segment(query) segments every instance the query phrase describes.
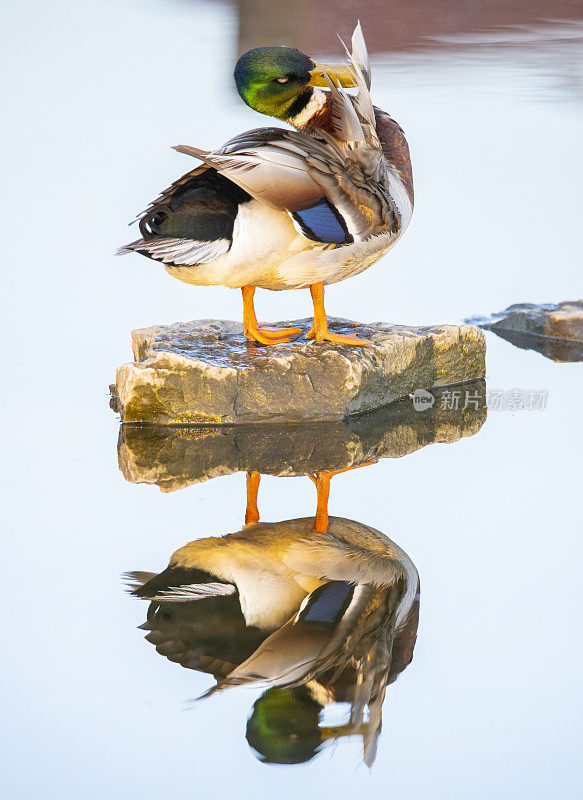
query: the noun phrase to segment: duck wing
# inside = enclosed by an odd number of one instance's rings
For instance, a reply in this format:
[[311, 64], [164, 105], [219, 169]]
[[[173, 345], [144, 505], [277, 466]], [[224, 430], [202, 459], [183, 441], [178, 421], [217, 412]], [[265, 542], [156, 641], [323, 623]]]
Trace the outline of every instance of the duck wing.
[[142, 238], [123, 246], [117, 253], [122, 254], [134, 251], [169, 265], [178, 266], [193, 266], [211, 261], [228, 252], [232, 241], [234, 226], [240, 205], [251, 200], [251, 196], [237, 185], [208, 165], [203, 165], [181, 177], [159, 195], [138, 218]]
[[390, 178], [380, 146], [359, 142], [345, 142], [323, 131], [312, 133], [275, 128], [261, 128], [245, 132], [233, 138], [217, 150], [211, 152], [184, 145], [174, 147], [178, 151], [201, 159], [261, 203], [288, 213], [301, 234], [314, 241], [339, 245], [364, 240], [378, 233], [399, 231], [401, 214], [398, 202], [392, 195]]
[[212, 674], [216, 680], [223, 679], [239, 664], [251, 655], [265, 638], [266, 633], [256, 628], [247, 626], [241, 611], [238, 597], [231, 595], [204, 598], [192, 603], [154, 602], [149, 605], [146, 621], [138, 627], [146, 632], [146, 640], [153, 644], [160, 655], [186, 668]]
[[384, 589], [364, 584], [356, 585], [343, 581], [329, 581], [316, 589], [305, 598], [299, 611], [284, 625], [269, 636], [253, 654], [207, 694], [227, 688], [253, 683], [266, 684], [272, 686], [295, 686], [303, 684], [333, 670], [335, 675], [327, 682], [332, 683], [360, 650], [364, 642], [368, 643], [384, 629], [387, 615], [386, 601], [389, 594], [398, 592], [398, 588]]

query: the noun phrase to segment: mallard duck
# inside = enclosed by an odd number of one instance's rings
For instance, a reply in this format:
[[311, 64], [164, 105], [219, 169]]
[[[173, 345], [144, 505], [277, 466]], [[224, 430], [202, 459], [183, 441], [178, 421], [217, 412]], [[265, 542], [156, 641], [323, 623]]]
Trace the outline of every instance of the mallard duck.
[[[203, 164], [184, 175], [153, 201], [139, 219], [141, 238], [123, 247], [119, 253], [137, 252], [163, 263], [172, 276], [194, 285], [220, 285], [242, 289], [245, 338], [263, 345], [282, 343], [301, 333], [301, 328], [271, 329], [259, 326], [253, 305], [256, 287], [274, 290], [310, 288], [314, 309], [314, 323], [306, 338], [354, 345], [370, 343], [329, 332], [324, 307], [324, 286], [361, 273], [394, 246], [409, 224], [413, 208], [413, 185], [409, 149], [401, 127], [385, 112], [373, 106], [369, 92], [371, 72], [365, 43], [359, 23], [354, 33], [347, 65], [325, 66], [295, 49], [286, 47], [264, 47], [248, 51], [238, 60], [234, 74], [237, 89], [244, 102], [254, 110], [290, 124], [297, 130], [269, 127], [246, 131], [212, 152], [182, 145], [174, 149], [199, 159]], [[351, 97], [344, 88], [357, 88]]]
[[[386, 687], [411, 661], [417, 628], [419, 579], [416, 568], [405, 552], [380, 532], [355, 521], [332, 517], [326, 534], [313, 531], [313, 518], [294, 519], [275, 523], [250, 522], [238, 533], [191, 542], [174, 553], [166, 570], [159, 574], [129, 573], [136, 596], [152, 601], [144, 628], [160, 653], [187, 667], [214, 674], [218, 684], [203, 696], [236, 686], [253, 684], [285, 689], [286, 709], [281, 710], [282, 694], [269, 691], [258, 700], [248, 726], [248, 739], [257, 751], [274, 753], [282, 749], [289, 759], [290, 730], [298, 716], [298, 708], [289, 720], [289, 703], [311, 708], [309, 737], [302, 716], [302, 730], [294, 732], [294, 741], [305, 734], [313, 743], [312, 754], [326, 740], [357, 734], [363, 737], [365, 763], [372, 764], [381, 727], [381, 710]], [[348, 723], [330, 728], [318, 727], [318, 714], [324, 705], [340, 701], [351, 703]], [[277, 742], [264, 732], [267, 718], [279, 729], [282, 716], [284, 724]], [[294, 753], [305, 751], [305, 740], [292, 747]]]

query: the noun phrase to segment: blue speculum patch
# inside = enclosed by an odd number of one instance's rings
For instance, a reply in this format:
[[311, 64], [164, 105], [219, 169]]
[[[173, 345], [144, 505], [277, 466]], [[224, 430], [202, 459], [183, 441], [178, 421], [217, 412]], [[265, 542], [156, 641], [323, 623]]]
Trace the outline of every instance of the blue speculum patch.
[[317, 204], [307, 209], [295, 213], [294, 217], [300, 225], [304, 234], [310, 239], [326, 243], [342, 244], [353, 241], [337, 210], [323, 197]]

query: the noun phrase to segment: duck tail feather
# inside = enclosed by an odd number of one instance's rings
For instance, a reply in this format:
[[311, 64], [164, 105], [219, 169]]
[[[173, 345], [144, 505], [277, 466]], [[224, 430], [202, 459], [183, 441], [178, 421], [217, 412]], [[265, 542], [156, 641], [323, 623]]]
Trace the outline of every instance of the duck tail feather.
[[190, 146], [184, 145], [178, 145], [171, 148], [177, 151], [184, 154], [192, 156], [206, 163], [207, 159], [211, 152]]
[[352, 51], [349, 51], [345, 43], [340, 39], [346, 51], [349, 61], [349, 67], [357, 86], [358, 91], [353, 100], [356, 113], [359, 118], [371, 132], [372, 137], [376, 138], [376, 122], [372, 100], [370, 93], [371, 77], [370, 64], [361, 28], [359, 23], [352, 36]]
[[371, 84], [371, 73], [369, 56], [361, 26], [360, 19], [352, 35], [351, 45], [352, 47], [351, 58], [359, 67], [368, 90], [370, 90]]
[[121, 579], [125, 586], [128, 593], [132, 593], [141, 587], [155, 576], [157, 573], [140, 571], [128, 571], [121, 574]]

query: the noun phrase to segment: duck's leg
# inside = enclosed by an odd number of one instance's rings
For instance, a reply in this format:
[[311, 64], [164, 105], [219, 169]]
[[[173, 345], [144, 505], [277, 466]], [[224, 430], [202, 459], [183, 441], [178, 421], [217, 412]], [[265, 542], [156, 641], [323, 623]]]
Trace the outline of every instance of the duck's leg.
[[370, 345], [374, 343], [369, 340], [358, 339], [331, 333], [328, 329], [327, 321], [324, 306], [324, 287], [322, 282], [310, 285], [310, 290], [314, 308], [314, 324], [306, 336], [309, 339], [315, 339], [316, 342], [327, 341], [344, 344], [357, 345]]
[[334, 471], [323, 471], [309, 477], [315, 483], [317, 491], [317, 505], [316, 514], [314, 522], [314, 532], [325, 533], [329, 525], [328, 506], [331, 478], [338, 474], [362, 467], [370, 465], [377, 462], [372, 461]]
[[260, 473], [256, 471], [248, 471], [246, 479], [246, 491], [247, 497], [245, 517], [245, 524], [256, 523], [259, 521], [259, 515], [257, 498], [260, 481]]
[[289, 336], [300, 334], [303, 330], [300, 328], [288, 328], [276, 330], [260, 328], [256, 316], [254, 306], [254, 300], [255, 286], [242, 286], [244, 332], [246, 339], [266, 345], [277, 344], [290, 341]]
[[326, 533], [329, 521], [328, 514], [328, 504], [330, 488], [330, 480], [334, 473], [328, 472], [321, 472], [316, 475], [310, 477], [316, 486], [317, 494], [317, 507], [314, 522], [314, 531], [321, 533]]

